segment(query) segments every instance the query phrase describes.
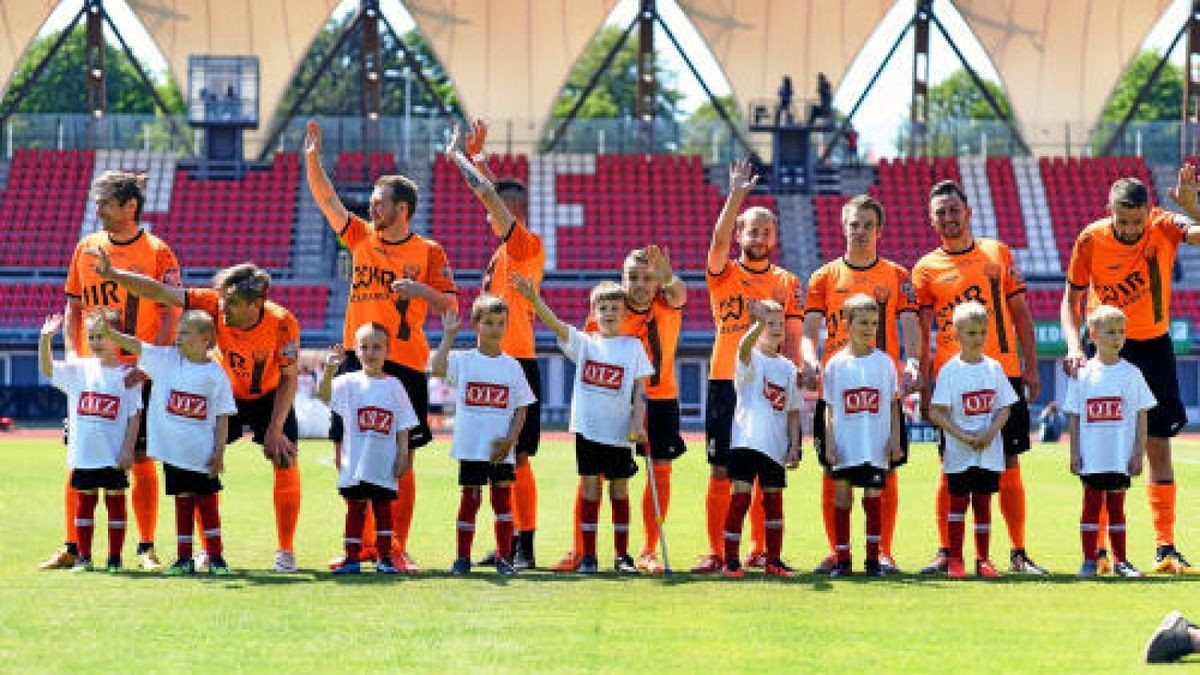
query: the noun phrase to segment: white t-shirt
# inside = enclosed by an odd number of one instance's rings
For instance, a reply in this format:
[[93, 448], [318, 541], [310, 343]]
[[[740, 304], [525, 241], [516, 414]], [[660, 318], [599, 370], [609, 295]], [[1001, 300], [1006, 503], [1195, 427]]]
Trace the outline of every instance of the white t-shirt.
[[[516, 410], [534, 403], [536, 399], [519, 363], [510, 355], [487, 356], [475, 349], [450, 352], [444, 381], [454, 390], [455, 429], [450, 456], [461, 461], [490, 461], [493, 442], [507, 436], [511, 422]], [[515, 454], [510, 452], [504, 461], [510, 464], [515, 463]]]
[[[973, 433], [987, 429], [1000, 410], [1017, 402], [1018, 397], [999, 363], [985, 355], [979, 363], [969, 364], [964, 362], [957, 355], [941, 367], [930, 404], [949, 407], [951, 411], [951, 419], [963, 430]], [[948, 432], [943, 432], [945, 448], [942, 461], [944, 473], [960, 473], [974, 467], [1000, 472], [1005, 469], [1005, 457], [1000, 433], [994, 437], [989, 447], [980, 451], [964, 444]]]
[[82, 357], [64, 362], [53, 362], [51, 383], [67, 396], [70, 432], [68, 441], [67, 466], [73, 469], [94, 469], [116, 466], [131, 418], [142, 408], [141, 383], [132, 388], [125, 387], [126, 366], [104, 367], [96, 357]]
[[764, 454], [783, 465], [789, 446], [787, 423], [790, 410], [799, 410], [801, 404], [794, 363], [782, 356], [769, 357], [754, 348], [751, 352], [750, 364], [744, 364], [740, 358], [736, 359], [734, 382], [737, 399], [732, 427], [731, 448], [747, 448]]
[[151, 396], [147, 413], [147, 443], [149, 456], [179, 468], [202, 473], [208, 473], [207, 465], [215, 448], [217, 416], [236, 414], [236, 406], [229, 381], [223, 368], [215, 361], [194, 363], [183, 358], [174, 346], [156, 346], [143, 343], [138, 365], [152, 380]]
[[632, 395], [635, 382], [654, 373], [654, 369], [640, 340], [631, 336], [604, 337], [579, 331], [569, 326], [568, 341], [558, 343], [564, 354], [576, 364], [569, 430], [597, 443], [618, 447], [633, 447], [628, 438], [633, 406]]
[[829, 359], [823, 370], [823, 399], [829, 407], [834, 423], [834, 442], [838, 459], [835, 470], [867, 464], [883, 469], [888, 469], [887, 447], [891, 438], [891, 424], [897, 392], [897, 375], [894, 363], [890, 356], [876, 349], [866, 356], [857, 357], [846, 347]]
[[1093, 357], [1075, 378], [1069, 380], [1063, 409], [1065, 413], [1078, 415], [1079, 424], [1079, 446], [1082, 463], [1081, 474], [1110, 473], [1127, 473], [1129, 461], [1133, 453], [1139, 412], [1154, 407], [1157, 403], [1138, 368], [1123, 359], [1112, 365], [1106, 365]]
[[362, 371], [355, 371], [335, 377], [332, 382], [330, 408], [345, 420], [345, 431], [342, 442], [338, 481], [338, 488], [351, 487], [364, 482], [397, 491], [397, 481], [394, 470], [398, 452], [398, 435], [416, 427], [419, 423], [409, 398], [401, 382], [392, 376], [369, 377]]

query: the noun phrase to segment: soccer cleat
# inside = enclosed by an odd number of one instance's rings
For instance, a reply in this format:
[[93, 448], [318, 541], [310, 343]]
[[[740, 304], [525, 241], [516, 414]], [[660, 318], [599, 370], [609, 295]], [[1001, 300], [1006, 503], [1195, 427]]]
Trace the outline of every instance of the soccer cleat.
[[142, 570], [154, 572], [163, 570], [163, 566], [154, 548], [150, 547], [138, 553], [139, 566]]
[[208, 571], [210, 562], [207, 552], [202, 549], [193, 555], [193, 562], [195, 570], [199, 573]]
[[976, 559], [976, 576], [983, 578], [998, 578], [1001, 576], [992, 561], [987, 559], [980, 560]]
[[89, 572], [94, 570], [94, 565], [92, 559], [89, 557], [78, 556], [73, 565], [69, 570], [74, 573]]
[[222, 556], [217, 556], [207, 557], [207, 570], [210, 575], [215, 576], [231, 576], [232, 574], [228, 564]]
[[[328, 569], [333, 570], [345, 563], [349, 559], [345, 556], [341, 556], [330, 560], [328, 564]], [[357, 562], [362, 562], [366, 561], [361, 556], [357, 558]]]
[[614, 564], [614, 569], [618, 574], [629, 575], [637, 575], [639, 572], [631, 556], [624, 554], [615, 557]]
[[274, 572], [279, 573], [288, 574], [297, 572], [298, 570], [294, 554], [292, 551], [279, 550], [275, 553], [274, 560]]
[[1101, 575], [1110, 573], [1113, 571], [1113, 567], [1109, 557], [1108, 552], [1105, 548], [1099, 548], [1097, 551], [1097, 556], [1096, 560], [1097, 564], [1097, 575]]
[[949, 569], [949, 560], [950, 562], [949, 550], [944, 548], [939, 548], [936, 554], [927, 565], [919, 570], [919, 574], [928, 575], [948, 573]]
[[1179, 575], [1193, 575], [1200, 574], [1200, 570], [1193, 568], [1183, 555], [1172, 545], [1164, 545], [1157, 548], [1153, 571], [1157, 573]]
[[193, 575], [195, 572], [193, 561], [190, 557], [178, 560], [175, 563], [163, 570], [162, 574], [165, 576], [184, 576]]
[[691, 569], [691, 574], [710, 574], [719, 572], [723, 566], [723, 562], [721, 558], [711, 554], [701, 556], [697, 565]]
[[536, 561], [533, 555], [526, 553], [524, 547], [519, 547], [514, 550], [513, 557], [511, 561], [512, 565], [516, 570], [520, 571], [536, 569]]
[[964, 561], [960, 558], [948, 558], [946, 564], [945, 573], [949, 578], [958, 579], [965, 578], [966, 574]]
[[110, 556], [106, 562], [106, 572], [110, 574], [119, 574], [122, 570], [122, 562], [120, 556]]
[[753, 552], [746, 556], [742, 564], [746, 569], [765, 569], [768, 561], [765, 552], [761, 551], [757, 552]]
[[887, 576], [888, 572], [886, 572], [882, 562], [877, 560], [867, 560], [864, 564], [864, 570], [865, 576], [870, 577], [878, 578]]
[[826, 575], [830, 574], [837, 564], [835, 556], [831, 554], [822, 560], [822, 561], [817, 567], [813, 569], [813, 574]]
[[550, 569], [555, 572], [573, 572], [578, 569], [580, 562], [580, 557], [573, 551], [569, 551]]
[[70, 569], [74, 566], [78, 556], [65, 548], [58, 551], [38, 566], [38, 570], [47, 570]]
[[1010, 556], [1010, 571], [1014, 573], [1038, 576], [1046, 575], [1047, 571], [1035, 563], [1028, 555], [1024, 549], [1012, 549]]
[[851, 561], [848, 560], [843, 562], [836, 562], [829, 573], [829, 578], [847, 578], [853, 576]]
[[1087, 560], [1085, 559], [1081, 565], [1080, 569], [1077, 576], [1082, 579], [1097, 577], [1099, 573], [1098, 568], [1098, 560]]
[[498, 575], [505, 577], [511, 577], [517, 575], [517, 570], [513, 563], [502, 557], [497, 557], [494, 565]]
[[485, 553], [484, 557], [474, 563], [475, 564], [481, 566], [494, 566], [498, 559], [497, 551], [493, 549]]
[[350, 575], [357, 575], [361, 573], [361, 562], [350, 560], [345, 560], [343, 564], [331, 570], [331, 574], [339, 576]]
[[898, 566], [894, 558], [890, 554], [882, 553], [879, 559], [880, 566], [885, 575], [903, 574], [902, 569]]
[[577, 572], [580, 574], [595, 575], [598, 571], [598, 562], [596, 556], [592, 555], [585, 555], [581, 557]]
[[451, 575], [459, 576], [466, 575], [470, 572], [472, 565], [470, 560], [465, 558], [460, 558], [455, 560], [452, 564], [450, 571]]
[[375, 564], [375, 570], [377, 574], [394, 575], [400, 572], [389, 557], [381, 557]]
[[400, 552], [395, 556], [394, 563], [398, 571], [405, 574], [415, 575], [421, 573], [421, 568], [407, 552]]
[[1147, 642], [1145, 650], [1145, 661], [1149, 664], [1171, 663], [1177, 661], [1186, 655], [1192, 653], [1192, 645], [1189, 633], [1189, 624], [1179, 611], [1173, 611], [1166, 616]]
[[661, 562], [659, 561], [654, 553], [644, 553], [639, 556], [636, 562], [638, 570], [647, 574], [662, 574], [665, 568]]
[[765, 566], [764, 571], [766, 575], [787, 578], [796, 576], [796, 571], [780, 559], [776, 558], [776, 560], [768, 561]]
[[1117, 563], [1114, 567], [1114, 573], [1122, 577], [1129, 578], [1140, 578], [1146, 576], [1142, 572], [1125, 559]]
[[743, 578], [745, 574], [743, 566], [735, 561], [731, 561], [731, 563], [727, 565], [723, 565], [720, 571], [720, 575], [725, 578]]

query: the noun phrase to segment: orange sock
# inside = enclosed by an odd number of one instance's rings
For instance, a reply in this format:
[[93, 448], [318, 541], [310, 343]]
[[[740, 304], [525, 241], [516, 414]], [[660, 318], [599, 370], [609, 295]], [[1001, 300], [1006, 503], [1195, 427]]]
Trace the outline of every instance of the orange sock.
[[892, 556], [892, 549], [898, 510], [898, 481], [896, 471], [890, 471], [887, 476], [887, 481], [880, 495], [881, 519], [880, 546], [882, 553], [888, 556]]
[[573, 529], [573, 550], [577, 555], [582, 555], [584, 550], [584, 545], [582, 535], [582, 512], [584, 489], [582, 477], [578, 482], [574, 508]]
[[367, 555], [374, 553], [377, 557], [380, 553], [376, 550], [376, 518], [373, 503], [366, 508], [362, 533], [360, 550], [362, 554]]
[[[642, 504], [642, 509], [645, 543], [642, 550], [642, 554], [651, 554], [655, 552], [658, 544], [658, 525], [655, 518], [654, 502], [648, 479], [643, 493]], [[662, 464], [652, 464], [657, 495], [662, 518], [665, 522], [670, 500], [670, 481], [672, 473], [672, 465], [668, 463]]]
[[393, 503], [393, 555], [407, 552], [408, 539], [412, 521], [416, 495], [415, 476], [415, 469], [411, 468], [399, 481], [397, 498]]
[[294, 536], [298, 519], [301, 501], [301, 478], [298, 465], [292, 464], [289, 468], [274, 468], [274, 485], [273, 498], [275, 510], [278, 544], [280, 550], [294, 552]]
[[1107, 549], [1107, 530], [1109, 522], [1106, 505], [1103, 501], [1107, 501], [1102, 499], [1097, 521], [1098, 530], [1097, 545], [1098, 549]]
[[74, 521], [76, 514], [78, 499], [78, 493], [71, 485], [71, 479], [72, 475], [69, 470], [64, 492], [65, 532], [66, 542], [71, 543], [78, 543]]
[[835, 533], [836, 527], [836, 517], [835, 498], [836, 482], [827, 469], [822, 475], [821, 496], [821, 503], [824, 526], [828, 541], [830, 554], [834, 554], [836, 549], [836, 537]]
[[724, 527], [731, 496], [731, 481], [727, 478], [721, 479], [710, 477], [706, 500], [707, 531], [711, 555], [723, 559], [724, 543]]
[[157, 468], [153, 460], [148, 459], [135, 462], [132, 467], [132, 488], [130, 492], [132, 509], [137, 523], [139, 538], [139, 543], [153, 543], [155, 538], [158, 504], [158, 495], [159, 485]]
[[537, 501], [538, 495], [535, 477], [530, 463], [526, 461], [515, 466], [515, 480], [512, 487], [512, 510], [517, 531], [533, 531], [537, 529]]
[[754, 486], [749, 514], [751, 537], [750, 553], [755, 555], [764, 552], [766, 547], [765, 540], [766, 536], [765, 513], [763, 502], [763, 493], [760, 485], [756, 479]]
[[947, 480], [945, 473], [941, 471], [935, 507], [936, 524], [938, 530], [939, 542], [940, 548], [948, 550], [950, 547], [950, 543], [948, 519], [950, 507], [950, 497]]
[[999, 503], [1001, 512], [1005, 519], [1012, 548], [1017, 549], [1025, 549], [1026, 501], [1020, 466], [1014, 466], [1007, 469], [1001, 474], [999, 496]]
[[1155, 483], [1148, 483], [1147, 487], [1155, 536], [1156, 546], [1174, 545], [1174, 538], [1176, 487], [1174, 483], [1163, 484]]

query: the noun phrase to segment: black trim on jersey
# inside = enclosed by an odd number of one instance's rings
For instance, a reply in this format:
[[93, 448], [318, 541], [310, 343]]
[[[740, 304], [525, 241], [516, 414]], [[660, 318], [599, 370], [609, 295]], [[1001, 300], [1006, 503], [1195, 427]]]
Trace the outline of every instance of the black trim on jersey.
[[771, 271], [776, 266], [768, 260], [768, 262], [765, 268], [761, 270], [755, 270], [749, 267], [739, 259], [734, 262], [742, 267], [747, 272], [753, 274], [765, 274]]
[[852, 270], [861, 271], [869, 270], [877, 266], [882, 259], [877, 255], [873, 262], [865, 266], [857, 266], [849, 262], [844, 255], [840, 259], [842, 263]]
[[1080, 291], [1084, 291], [1089, 289], [1090, 284], [1079, 285], [1069, 282], [1067, 283], [1072, 289]]
[[354, 217], [354, 214], [348, 211], [346, 221], [342, 228], [337, 233], [339, 237], [343, 237], [345, 233], [348, 229]]
[[500, 237], [501, 244], [506, 244], [511, 237], [515, 228], [518, 226], [518, 221], [514, 216], [512, 222], [509, 227], [507, 232], [504, 235]]
[[806, 308], [805, 313], [805, 318], [809, 314], [816, 314], [824, 319], [825, 314], [825, 310], [821, 309], [812, 309]]
[[914, 313], [914, 314], [918, 313], [918, 309], [906, 308], [904, 309], [897, 310], [896, 315], [898, 316], [904, 313]]
[[1021, 288], [1006, 295], [1006, 299], [1011, 299], [1018, 295], [1026, 294], [1027, 290], [1026, 288]]
[[956, 252], [947, 250], [944, 246], [938, 247], [941, 251], [948, 255], [956, 256], [959, 255], [964, 255], [973, 252], [976, 248], [976, 243], [973, 238], [971, 245], [967, 248], [961, 251]]
[[401, 245], [406, 243], [416, 234], [411, 229], [405, 237], [398, 241], [389, 241], [383, 237], [382, 232], [380, 235], [380, 242], [386, 245], [393, 246]]
[[118, 241], [109, 233], [107, 238], [110, 244], [114, 246], [126, 246], [134, 244], [142, 237], [145, 232], [145, 230], [139, 227], [136, 235], [132, 238], [126, 241]]

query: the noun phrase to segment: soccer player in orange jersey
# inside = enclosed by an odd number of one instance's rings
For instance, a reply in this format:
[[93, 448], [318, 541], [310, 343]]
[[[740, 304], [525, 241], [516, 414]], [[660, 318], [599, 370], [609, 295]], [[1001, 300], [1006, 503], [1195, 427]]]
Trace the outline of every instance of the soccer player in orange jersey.
[[[749, 162], [742, 160], [733, 165], [730, 172], [730, 192], [714, 227], [708, 255], [706, 276], [716, 331], [716, 336], [710, 363], [706, 413], [707, 454], [711, 470], [706, 502], [707, 530], [710, 550], [691, 571], [695, 573], [717, 573], [723, 566], [725, 520], [731, 497], [731, 487], [727, 469], [736, 396], [733, 380], [738, 344], [750, 325], [749, 300], [773, 299], [783, 306], [785, 318], [785, 355], [798, 363], [803, 316], [803, 288], [795, 275], [771, 263], [770, 256], [777, 242], [778, 224], [777, 217], [766, 208], [752, 207], [739, 215], [743, 202], [758, 181]], [[765, 526], [781, 520], [762, 515], [761, 506], [752, 507], [751, 524], [755, 546], [745, 566], [764, 567]], [[730, 250], [735, 241], [740, 249], [738, 258], [731, 261]], [[756, 501], [761, 504], [761, 491], [755, 491]]]
[[[878, 250], [884, 219], [884, 210], [880, 203], [868, 195], [859, 195], [848, 201], [842, 208], [842, 222], [846, 245], [845, 254], [817, 269], [810, 277], [805, 305], [804, 336], [801, 343], [804, 384], [815, 389], [819, 373], [828, 360], [849, 343], [849, 321], [842, 309], [846, 300], [861, 292], [875, 299], [880, 314], [875, 347], [893, 358], [905, 394], [916, 389], [919, 379], [920, 337], [915, 293], [906, 270], [900, 265], [879, 257]], [[898, 492], [895, 468], [907, 461], [907, 433], [900, 433], [903, 459], [892, 463], [884, 489], [880, 493], [881, 511], [880, 570], [885, 574], [899, 571], [891, 552], [898, 504]], [[822, 510], [831, 553], [814, 572], [829, 573], [834, 567], [835, 482], [827, 466], [822, 481]], [[814, 451], [824, 466], [825, 418], [825, 401], [818, 400], [813, 417]], [[826, 330], [824, 349], [818, 362], [817, 351], [822, 323]], [[905, 364], [901, 364], [900, 334], [904, 339]]]
[[[95, 275], [88, 260], [84, 259], [84, 250], [101, 249], [120, 264], [172, 285], [179, 285], [180, 271], [176, 257], [163, 241], [141, 228], [139, 220], [145, 202], [144, 177], [132, 173], [111, 171], [97, 178], [91, 188], [101, 230], [83, 238], [77, 245], [69, 267], [66, 285], [67, 305], [64, 334], [68, 355], [90, 356], [82, 326], [84, 310], [94, 307], [107, 307], [117, 310], [122, 318], [119, 328], [148, 343], [168, 345], [174, 336], [175, 314], [170, 308], [141, 301], [116, 285]], [[153, 571], [162, 569], [154, 545], [158, 505], [158, 475], [154, 462], [147, 457], [145, 419], [143, 415], [140, 425], [132, 473], [131, 501], [139, 533], [137, 554], [141, 568]], [[77, 496], [68, 479], [65, 495], [67, 507], [66, 546], [41, 565], [41, 569], [69, 568], [75, 562], [76, 546], [73, 517]], [[147, 378], [135, 368], [126, 381], [131, 387]], [[123, 353], [120, 358], [131, 365], [136, 363], [136, 356]], [[144, 401], [148, 401], [151, 384], [143, 388]]]
[[1165, 573], [1196, 573], [1175, 545], [1174, 534], [1176, 493], [1170, 441], [1187, 423], [1186, 411], [1180, 397], [1174, 353], [1169, 335], [1171, 276], [1179, 244], [1200, 245], [1200, 205], [1196, 202], [1200, 186], [1194, 166], [1186, 165], [1179, 171], [1177, 183], [1169, 195], [1191, 220], [1150, 205], [1148, 188], [1135, 178], [1120, 179], [1111, 186], [1107, 208], [1110, 216], [1089, 225], [1080, 233], [1072, 251], [1060, 316], [1068, 350], [1063, 367], [1071, 377], [1087, 362], [1080, 333], [1082, 321], [1081, 301], [1086, 291], [1088, 313], [1101, 303], [1116, 306], [1127, 314], [1127, 339], [1119, 355], [1141, 370], [1158, 404], [1147, 415], [1147, 456], [1149, 467], [1147, 487], [1154, 524], [1157, 550], [1154, 570]]
[[[309, 186], [314, 199], [330, 226], [350, 250], [353, 270], [344, 325], [344, 345], [348, 353], [340, 372], [358, 370], [361, 366], [352, 352], [355, 344], [354, 333], [361, 324], [375, 322], [384, 326], [391, 337], [385, 371], [403, 383], [421, 424], [409, 432], [409, 452], [431, 443], [433, 437], [428, 425], [428, 380], [426, 372], [431, 351], [423, 329], [429, 310], [439, 315], [456, 304], [454, 276], [442, 246], [412, 231], [410, 223], [417, 209], [418, 187], [410, 178], [398, 175], [379, 176], [370, 199], [370, 222], [350, 213], [338, 197], [320, 161], [322, 134], [318, 123], [309, 120], [304, 148]], [[411, 468], [400, 480], [393, 518], [394, 527], [392, 561], [402, 573], [416, 573], [420, 570], [406, 549], [415, 500], [415, 452], [410, 459]], [[342, 421], [334, 415], [329, 433], [336, 446], [341, 439]]]
[[[955, 307], [970, 300], [985, 306], [994, 325], [988, 329], [983, 353], [999, 362], [1018, 396], [1002, 432], [1006, 461], [999, 485], [1001, 511], [1005, 518], [1011, 543], [1010, 570], [1015, 573], [1040, 575], [1046, 572], [1032, 561], [1025, 549], [1025, 493], [1020, 471], [1019, 455], [1030, 449], [1028, 400], [1036, 400], [1040, 390], [1033, 323], [1026, 303], [1024, 278], [1007, 245], [995, 240], [974, 237], [970, 227], [971, 210], [962, 187], [952, 181], [942, 181], [932, 188], [929, 196], [930, 218], [943, 244], [920, 259], [911, 271], [920, 311], [921, 336], [928, 336], [936, 325], [936, 347], [931, 357], [931, 341], [922, 339], [921, 359], [922, 387], [921, 405], [924, 413], [928, 411], [931, 383], [935, 381], [939, 369], [960, 351], [952, 318]], [[941, 546], [934, 558], [921, 573], [939, 573], [948, 570], [950, 493], [943, 473], [937, 499], [937, 519]]]
[[278, 546], [274, 560], [274, 571], [281, 573], [297, 572], [294, 549], [294, 539], [301, 499], [300, 473], [296, 459], [298, 427], [293, 408], [298, 379], [299, 325], [290, 311], [267, 299], [270, 285], [270, 274], [250, 263], [243, 263], [221, 270], [213, 277], [213, 288], [181, 288], [169, 286], [137, 272], [115, 268], [105, 251], [91, 248], [88, 253], [95, 257], [94, 272], [102, 278], [115, 282], [136, 296], [168, 306], [201, 310], [212, 316], [216, 326], [217, 359], [229, 378], [237, 409], [228, 426], [228, 443], [240, 439], [246, 426], [251, 427], [254, 442], [261, 444], [266, 457], [274, 466], [274, 501]]

